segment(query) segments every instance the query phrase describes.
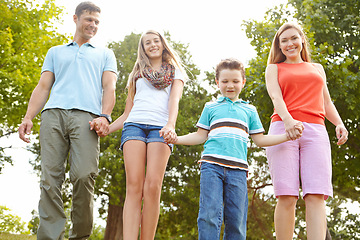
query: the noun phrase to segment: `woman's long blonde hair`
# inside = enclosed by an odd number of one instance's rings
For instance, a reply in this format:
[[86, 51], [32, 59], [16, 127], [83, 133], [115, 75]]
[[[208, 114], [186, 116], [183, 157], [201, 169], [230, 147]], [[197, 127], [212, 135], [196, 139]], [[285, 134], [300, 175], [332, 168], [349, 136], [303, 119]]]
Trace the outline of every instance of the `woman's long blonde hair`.
[[175, 50], [173, 50], [164, 37], [158, 32], [154, 30], [149, 30], [144, 32], [141, 37], [138, 46], [137, 60], [136, 61], [132, 71], [129, 76], [127, 87], [128, 89], [128, 94], [133, 100], [136, 90], [136, 78], [139, 73], [143, 76], [143, 72], [146, 67], [152, 68], [150, 61], [148, 57], [145, 52], [143, 41], [144, 36], [148, 34], [153, 34], [157, 35], [160, 39], [164, 48], [162, 56], [162, 61], [168, 63], [172, 65], [176, 68], [180, 69], [185, 78], [187, 76], [185, 71], [182, 65], [180, 58]]
[[287, 30], [293, 28], [297, 30], [303, 40], [301, 53], [300, 54], [303, 61], [307, 62], [311, 62], [311, 59], [308, 46], [309, 46], [307, 39], [301, 26], [295, 23], [284, 23], [279, 29], [276, 33], [273, 40], [268, 59], [267, 64], [274, 64], [284, 62], [286, 59], [285, 55], [282, 53], [280, 47], [279, 42], [279, 38], [282, 33]]

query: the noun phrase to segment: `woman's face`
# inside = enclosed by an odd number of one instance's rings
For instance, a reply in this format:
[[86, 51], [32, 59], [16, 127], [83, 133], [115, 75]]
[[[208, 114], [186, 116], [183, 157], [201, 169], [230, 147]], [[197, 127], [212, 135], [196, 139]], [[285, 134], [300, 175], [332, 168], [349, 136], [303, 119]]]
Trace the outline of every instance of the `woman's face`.
[[303, 43], [304, 41], [297, 30], [294, 28], [290, 28], [281, 33], [279, 37], [279, 45], [281, 52], [285, 55], [286, 59], [285, 63], [286, 62], [302, 62], [301, 55], [300, 56], [303, 47]]
[[157, 59], [162, 58], [162, 56], [164, 48], [161, 40], [159, 36], [155, 34], [150, 34], [152, 33], [144, 35], [143, 40], [142, 39], [144, 48], [146, 54], [150, 60], [154, 60]]

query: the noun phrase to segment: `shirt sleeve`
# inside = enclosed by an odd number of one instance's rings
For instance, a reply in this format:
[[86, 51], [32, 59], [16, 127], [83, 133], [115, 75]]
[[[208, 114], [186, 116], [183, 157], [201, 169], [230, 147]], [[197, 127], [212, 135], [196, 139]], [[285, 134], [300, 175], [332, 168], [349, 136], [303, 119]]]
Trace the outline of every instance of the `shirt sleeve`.
[[184, 75], [180, 69], [175, 69], [175, 72], [174, 79], [178, 79], [180, 80], [185, 84], [187, 80], [187, 79]]
[[107, 52], [105, 65], [104, 70], [105, 71], [109, 71], [113, 72], [117, 74], [117, 65], [115, 56], [113, 51], [109, 49], [107, 49], [106, 54]]
[[44, 61], [43, 64], [41, 73], [45, 72], [46, 71], [51, 71], [49, 72], [55, 73], [54, 70], [54, 56], [55, 52], [54, 47], [53, 47], [49, 49], [47, 53]]
[[256, 134], [265, 132], [265, 131], [261, 122], [260, 118], [256, 109], [253, 105], [252, 108], [250, 119], [249, 134]]
[[209, 109], [206, 104], [203, 110], [199, 120], [197, 124], [196, 123], [196, 127], [201, 128], [206, 130], [210, 130], [210, 124]]

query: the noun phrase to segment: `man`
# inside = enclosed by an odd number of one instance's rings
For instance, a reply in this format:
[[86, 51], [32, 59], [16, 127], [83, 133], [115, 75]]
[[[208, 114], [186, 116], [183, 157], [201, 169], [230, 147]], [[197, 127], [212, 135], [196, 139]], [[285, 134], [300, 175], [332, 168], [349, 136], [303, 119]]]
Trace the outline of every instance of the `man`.
[[90, 2], [82, 2], [77, 7], [73, 19], [76, 25], [76, 31], [72, 42], [66, 45], [52, 47], [48, 52], [44, 62], [40, 79], [31, 96], [26, 114], [19, 128], [19, 137], [26, 142], [31, 142], [24, 134], [29, 134], [33, 126], [32, 120], [42, 109], [40, 133], [41, 157], [41, 179], [40, 183], [41, 193], [39, 204], [40, 225], [38, 231], [38, 239], [63, 239], [66, 220], [61, 193], [61, 188], [65, 178], [66, 159], [70, 165], [70, 179], [73, 185], [71, 220], [73, 224], [69, 234], [69, 239], [87, 239], [91, 234], [93, 222], [93, 197], [95, 178], [98, 172], [99, 136], [107, 132], [111, 119], [110, 115], [115, 104], [116, 62], [114, 54], [111, 50], [94, 46], [90, 41], [96, 34], [99, 24], [101, 9]]

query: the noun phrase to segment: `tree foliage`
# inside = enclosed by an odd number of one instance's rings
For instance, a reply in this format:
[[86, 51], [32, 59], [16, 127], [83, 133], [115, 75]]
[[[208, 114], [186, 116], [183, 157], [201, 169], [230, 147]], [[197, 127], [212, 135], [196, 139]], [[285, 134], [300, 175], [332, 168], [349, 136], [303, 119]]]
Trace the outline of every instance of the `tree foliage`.
[[[26, 111], [28, 101], [33, 90], [39, 79], [42, 63], [48, 49], [52, 46], [57, 45], [65, 40], [65, 36], [57, 33], [53, 28], [53, 24], [60, 21], [61, 9], [55, 6], [54, 0], [47, 0], [40, 6], [39, 4], [35, 5], [34, 1], [28, 0], [0, 0], [0, 90], [0, 138], [7, 136], [14, 132]], [[9, 145], [0, 147], [0, 173], [5, 161], [11, 163], [11, 158], [3, 153], [5, 149], [12, 146]]]
[[25, 234], [29, 233], [25, 226], [25, 222], [22, 222], [20, 217], [12, 214], [10, 209], [4, 206], [0, 206], [0, 232], [5, 233], [21, 233]]

